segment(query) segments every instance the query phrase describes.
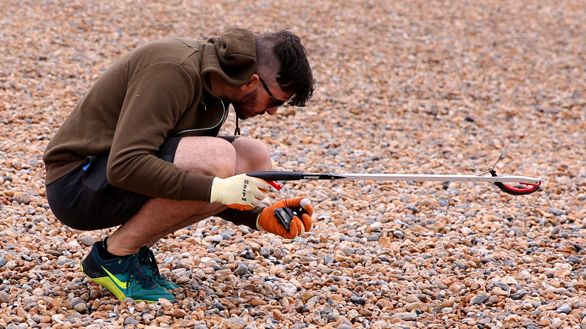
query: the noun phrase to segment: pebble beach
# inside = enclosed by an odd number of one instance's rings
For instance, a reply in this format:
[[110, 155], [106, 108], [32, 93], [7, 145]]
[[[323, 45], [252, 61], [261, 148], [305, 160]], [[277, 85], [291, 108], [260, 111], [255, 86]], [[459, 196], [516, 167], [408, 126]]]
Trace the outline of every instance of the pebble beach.
[[[483, 1], [447, 0], [350, 0], [342, 2], [330, 0], [94, 1], [4, 1], [0, 8], [0, 325], [0, 329], [49, 328], [216, 328], [220, 329], [319, 328], [346, 329], [355, 328], [586, 328], [586, 33], [586, 2], [569, 0]], [[494, 167], [498, 174], [541, 178], [541, 191], [516, 197], [502, 192], [492, 184], [463, 182], [298, 181], [285, 183], [282, 191], [271, 191], [264, 205], [292, 197], [308, 197], [314, 208], [314, 230], [291, 241], [212, 217], [161, 239], [153, 248], [161, 272], [178, 285], [174, 300], [150, 304], [129, 300], [119, 301], [107, 290], [86, 278], [78, 269], [93, 243], [107, 237], [114, 230], [80, 231], [63, 226], [52, 213], [46, 199], [42, 155], [49, 140], [92, 83], [121, 55], [149, 41], [177, 36], [204, 40], [237, 25], [261, 34], [287, 28], [298, 35], [306, 47], [317, 87], [306, 108], [283, 106], [275, 116], [266, 115], [239, 122], [242, 135], [257, 138], [268, 146], [275, 170], [333, 173], [480, 175]], [[236, 120], [232, 111], [221, 134], [233, 135]]]

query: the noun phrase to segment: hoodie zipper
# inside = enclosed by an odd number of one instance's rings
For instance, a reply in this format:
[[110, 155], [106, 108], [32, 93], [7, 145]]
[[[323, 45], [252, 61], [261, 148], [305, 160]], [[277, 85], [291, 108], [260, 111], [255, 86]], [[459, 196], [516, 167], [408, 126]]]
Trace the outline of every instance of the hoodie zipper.
[[[228, 110], [223, 100], [220, 99], [223, 109], [223, 114], [221, 119], [218, 123], [211, 127], [205, 128], [196, 128], [179, 131], [179, 132], [173, 135], [173, 137], [177, 137], [181, 135], [186, 133], [190, 133], [199, 131], [203, 131], [212, 130], [222, 125], [225, 121], [227, 117]], [[204, 105], [204, 110], [207, 111], [207, 107], [208, 106]]]

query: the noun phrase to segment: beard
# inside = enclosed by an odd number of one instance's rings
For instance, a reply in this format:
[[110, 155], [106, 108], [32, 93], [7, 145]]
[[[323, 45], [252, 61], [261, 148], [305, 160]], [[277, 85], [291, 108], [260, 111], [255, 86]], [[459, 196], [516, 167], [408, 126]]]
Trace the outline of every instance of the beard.
[[255, 113], [256, 101], [256, 97], [258, 92], [259, 91], [255, 90], [244, 96], [243, 97], [232, 100], [231, 101], [236, 113], [237, 117], [243, 120], [251, 117], [257, 113]]

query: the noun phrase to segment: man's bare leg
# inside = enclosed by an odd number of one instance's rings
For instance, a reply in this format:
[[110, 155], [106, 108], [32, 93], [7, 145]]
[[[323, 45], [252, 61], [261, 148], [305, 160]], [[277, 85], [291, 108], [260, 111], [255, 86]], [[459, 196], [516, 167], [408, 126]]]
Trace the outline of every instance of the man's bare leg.
[[[214, 215], [226, 209], [224, 205], [217, 203], [210, 203], [195, 201], [179, 201], [157, 198], [148, 201], [135, 215], [122, 225], [108, 239], [108, 251], [114, 255], [123, 256], [137, 253], [142, 246], [150, 246], [163, 237], [183, 227], [187, 226]], [[267, 148], [259, 141], [253, 139], [241, 137], [230, 143], [220, 138], [206, 137], [185, 137], [180, 141], [175, 156], [174, 163], [180, 168], [197, 173], [225, 178], [237, 174], [253, 171], [271, 170], [271, 162]]]

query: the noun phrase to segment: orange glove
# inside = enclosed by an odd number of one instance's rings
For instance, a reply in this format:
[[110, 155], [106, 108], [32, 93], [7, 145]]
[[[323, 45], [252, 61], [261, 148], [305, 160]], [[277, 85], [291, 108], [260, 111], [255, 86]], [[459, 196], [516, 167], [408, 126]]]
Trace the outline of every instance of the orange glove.
[[[293, 239], [298, 236], [302, 235], [311, 230], [313, 223], [311, 217], [313, 213], [313, 209], [308, 199], [300, 198], [279, 201], [278, 202], [264, 209], [258, 217], [256, 224], [258, 230], [269, 232], [283, 237], [287, 239]], [[298, 215], [302, 215], [300, 219]]]

